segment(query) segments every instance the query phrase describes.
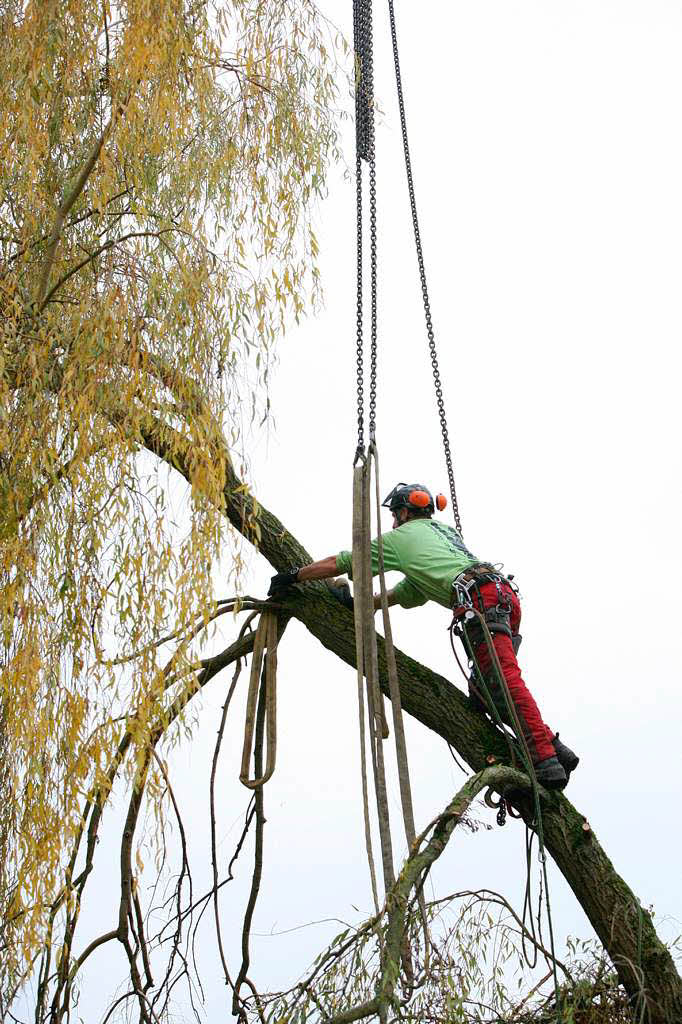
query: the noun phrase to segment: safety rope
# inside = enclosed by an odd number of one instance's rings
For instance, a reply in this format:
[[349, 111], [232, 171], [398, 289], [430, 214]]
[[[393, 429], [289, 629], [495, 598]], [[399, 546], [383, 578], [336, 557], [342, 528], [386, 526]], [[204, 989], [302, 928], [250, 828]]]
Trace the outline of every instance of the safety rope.
[[462, 536], [462, 527], [456, 490], [453, 464], [435, 339], [417, 209], [415, 191], [409, 145], [399, 55], [395, 16], [393, 0], [388, 1], [395, 74], [407, 182], [418, 266], [436, 399], [444, 450], [454, 518], [458, 533]]
[[[242, 757], [240, 775], [240, 781], [248, 788], [254, 790], [263, 785], [269, 780], [275, 769], [277, 744], [276, 721], [276, 687], [278, 634], [276, 612], [264, 610], [260, 617], [254, 640], [248, 693]], [[265, 773], [259, 778], [249, 779], [249, 772], [262, 667], [265, 654], [265, 701], [267, 752]]]
[[[520, 747], [523, 764], [531, 784], [534, 812], [534, 829], [538, 837], [538, 852], [544, 884], [553, 978], [558, 1013], [560, 1013], [561, 996], [556, 968], [556, 960], [553, 923], [551, 908], [543, 823], [539, 787], [527, 741], [523, 730], [484, 614], [470, 602], [467, 606], [467, 613], [473, 613], [482, 631], [499, 688], [503, 695], [509, 720]], [[493, 720], [501, 729], [507, 735], [502, 719], [479, 665], [464, 627], [461, 634], [470, 662], [474, 667]], [[526, 894], [524, 898], [524, 919], [527, 903], [529, 906], [529, 881], [527, 881]], [[529, 862], [530, 850], [528, 842], [526, 848], [527, 865]]]

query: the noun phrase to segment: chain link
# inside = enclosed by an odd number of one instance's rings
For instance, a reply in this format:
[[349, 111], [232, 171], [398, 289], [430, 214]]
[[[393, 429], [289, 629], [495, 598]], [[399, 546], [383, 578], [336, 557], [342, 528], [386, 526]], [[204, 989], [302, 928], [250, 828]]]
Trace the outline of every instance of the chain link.
[[356, 133], [356, 238], [357, 242], [356, 265], [357, 294], [356, 301], [356, 377], [358, 438], [356, 458], [364, 451], [364, 398], [363, 375], [363, 341], [362, 276], [363, 264], [362, 241], [363, 236], [362, 225], [362, 125], [361, 70], [362, 53], [364, 46], [363, 32], [361, 23], [362, 7], [362, 0], [353, 0], [353, 20], [355, 55], [355, 111]]
[[374, 154], [374, 106], [372, 13], [371, 0], [353, 0], [353, 20], [355, 55], [356, 176], [356, 226], [357, 246], [356, 263], [357, 285], [356, 308], [356, 372], [358, 437], [356, 460], [364, 454], [364, 338], [363, 315], [363, 161], [369, 163], [370, 265], [371, 317], [370, 325], [371, 339], [370, 366], [369, 441], [375, 441], [376, 425], [377, 370], [377, 242], [376, 219], [376, 174]]
[[363, 345], [363, 262], [362, 239], [362, 162], [358, 151], [356, 157], [356, 222], [357, 244], [356, 270], [357, 280], [356, 319], [356, 378], [357, 400], [357, 422], [358, 436], [356, 458], [364, 451], [364, 384], [363, 380], [364, 368]]
[[355, 103], [356, 125], [356, 147], [362, 160], [370, 160], [370, 135], [373, 130], [373, 98], [371, 88], [371, 66], [372, 62], [371, 41], [371, 0], [353, 0], [353, 16], [355, 63]]
[[370, 114], [368, 121], [369, 193], [370, 219], [370, 289], [371, 293], [370, 368], [369, 437], [371, 445], [376, 441], [377, 370], [377, 236], [376, 191], [375, 141], [374, 118], [374, 78], [373, 55], [372, 14], [371, 0], [365, 0], [367, 35], [366, 57], [367, 61], [366, 88]]
[[393, 0], [389, 0], [389, 11], [396, 82], [407, 180], [419, 272], [437, 405], [455, 522], [458, 531], [461, 536], [462, 531], [447, 424], [444, 401], [429, 300], [426, 276], [418, 218], [409, 147], [400, 67], [395, 17]]

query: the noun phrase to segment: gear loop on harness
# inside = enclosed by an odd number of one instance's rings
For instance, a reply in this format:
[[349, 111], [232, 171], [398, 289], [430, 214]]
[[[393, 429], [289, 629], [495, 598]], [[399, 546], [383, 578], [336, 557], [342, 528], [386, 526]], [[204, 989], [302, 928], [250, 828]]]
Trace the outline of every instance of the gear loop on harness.
[[[490, 633], [501, 633], [508, 636], [514, 644], [515, 635], [511, 627], [512, 602], [502, 591], [502, 585], [509, 585], [506, 577], [499, 572], [481, 571], [475, 566], [462, 573], [453, 583], [453, 615], [462, 619], [463, 627], [468, 633], [473, 648], [477, 647], [486, 641], [484, 632], [476, 617], [474, 595], [477, 599], [478, 609], [483, 616]], [[497, 604], [486, 608], [482, 598], [481, 587], [487, 583], [494, 583], [497, 591]]]

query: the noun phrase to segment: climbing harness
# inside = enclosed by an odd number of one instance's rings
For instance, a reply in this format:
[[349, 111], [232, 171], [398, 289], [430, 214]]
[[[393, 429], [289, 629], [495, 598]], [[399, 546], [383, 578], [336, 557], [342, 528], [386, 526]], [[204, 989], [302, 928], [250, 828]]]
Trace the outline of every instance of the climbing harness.
[[[468, 602], [454, 608], [453, 621], [450, 627], [451, 640], [459, 625], [458, 619], [471, 615], [482, 635], [488, 651], [494, 676], [504, 702], [504, 711], [519, 745], [523, 770], [530, 780], [533, 802], [534, 818], [530, 828], [526, 830], [526, 851], [527, 873], [523, 921], [530, 909], [530, 862], [533, 833], [538, 835], [538, 854], [541, 866], [541, 877], [543, 882], [550, 943], [553, 979], [558, 1008], [560, 993], [556, 965], [553, 925], [551, 910], [543, 824], [539, 788], [528, 744], [501, 666], [490, 628], [484, 613], [475, 606], [467, 589], [458, 592], [464, 594]], [[509, 745], [512, 766], [516, 765], [516, 753], [497, 704], [480, 669], [465, 621], [458, 634], [462, 639], [471, 667], [476, 674], [488, 710], [493, 721], [504, 734]], [[504, 825], [510, 805], [503, 792], [500, 797], [497, 819], [499, 825]], [[479, 589], [480, 608], [484, 608]], [[525, 936], [521, 935], [524, 945], [525, 955]]]
[[[266, 609], [261, 614], [255, 636], [248, 693], [244, 739], [240, 775], [240, 780], [248, 789], [257, 789], [269, 780], [275, 770], [277, 740], [276, 731], [276, 686], [278, 633], [276, 612]], [[263, 661], [265, 656], [265, 702], [267, 749], [266, 765], [264, 773], [260, 778], [249, 779], [249, 766], [252, 753], [257, 704]]]
[[[479, 563], [458, 576], [453, 585], [453, 627], [458, 624], [457, 636], [466, 631], [469, 646], [474, 650], [485, 642], [485, 634], [469, 607], [475, 597], [484, 617], [489, 632], [493, 634], [497, 633], [509, 636], [515, 655], [518, 651], [522, 640], [521, 634], [513, 632], [511, 625], [511, 615], [512, 607], [508, 597], [502, 591], [504, 584], [518, 594], [518, 589], [513, 582], [513, 576], [503, 576], [495, 567], [485, 563]], [[487, 708], [476, 685], [476, 670], [469, 674], [468, 682], [470, 694], [479, 710], [485, 712]], [[480, 588], [487, 583], [494, 583], [497, 591], [497, 604], [485, 608]], [[496, 696], [496, 703], [504, 715], [504, 706]]]

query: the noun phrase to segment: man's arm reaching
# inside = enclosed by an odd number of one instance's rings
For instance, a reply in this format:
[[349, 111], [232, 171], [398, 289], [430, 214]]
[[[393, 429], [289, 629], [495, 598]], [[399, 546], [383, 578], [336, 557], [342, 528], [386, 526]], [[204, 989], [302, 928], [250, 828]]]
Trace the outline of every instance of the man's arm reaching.
[[311, 563], [307, 566], [275, 574], [271, 579], [268, 596], [272, 597], [279, 591], [296, 583], [311, 580], [325, 579], [335, 576], [337, 572], [337, 561], [336, 556], [331, 556], [325, 559]]
[[[335, 577], [339, 571], [336, 554], [302, 567], [295, 572], [277, 574], [272, 579], [269, 592], [270, 597], [279, 589], [300, 582], [328, 579]], [[393, 588], [387, 592], [389, 607], [398, 604], [398, 599]], [[374, 595], [374, 611], [381, 609], [381, 595]], [[347, 601], [343, 603], [349, 606]]]
[[312, 563], [299, 569], [298, 573], [297, 582], [304, 582], [310, 580], [317, 580], [329, 578], [336, 576], [338, 572], [336, 554]]

